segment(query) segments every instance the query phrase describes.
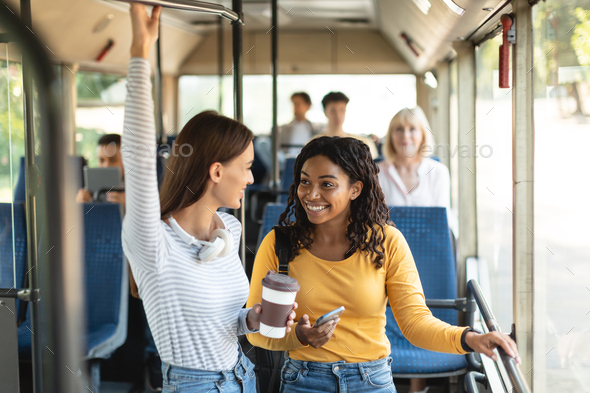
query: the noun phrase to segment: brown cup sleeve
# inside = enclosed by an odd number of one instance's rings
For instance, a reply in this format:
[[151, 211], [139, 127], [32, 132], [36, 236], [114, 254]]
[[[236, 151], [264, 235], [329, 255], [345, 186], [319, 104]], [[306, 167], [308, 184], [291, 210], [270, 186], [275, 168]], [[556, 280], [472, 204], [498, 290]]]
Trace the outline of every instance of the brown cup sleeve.
[[288, 316], [294, 305], [283, 305], [270, 302], [262, 299], [261, 303], [262, 311], [260, 318], [260, 322], [268, 326], [277, 327], [286, 327]]

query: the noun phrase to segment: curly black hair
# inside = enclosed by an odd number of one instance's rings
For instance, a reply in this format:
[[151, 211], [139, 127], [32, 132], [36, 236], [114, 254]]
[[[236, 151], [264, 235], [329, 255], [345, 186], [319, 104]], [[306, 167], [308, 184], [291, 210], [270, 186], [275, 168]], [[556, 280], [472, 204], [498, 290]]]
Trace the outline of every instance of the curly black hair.
[[[363, 184], [362, 192], [357, 198], [351, 201], [351, 210], [346, 235], [350, 241], [351, 249], [345, 254], [346, 258], [354, 254], [358, 249], [372, 253], [374, 257], [373, 261], [378, 269], [383, 266], [385, 232], [384, 226], [389, 224], [388, 219], [388, 210], [377, 176], [379, 169], [373, 160], [368, 146], [363, 142], [355, 138], [325, 137], [319, 137], [309, 142], [301, 151], [295, 162], [294, 173], [294, 182], [290, 187], [286, 210], [279, 217], [279, 227], [283, 232], [288, 233], [291, 241], [290, 260], [294, 259], [300, 252], [301, 247], [309, 249], [313, 241], [311, 236], [313, 225], [309, 220], [302, 204], [298, 197], [297, 192], [301, 177], [301, 171], [304, 164], [307, 160], [316, 156], [324, 156], [340, 167], [348, 175], [351, 185], [360, 180]], [[380, 231], [375, 227], [380, 226]]]

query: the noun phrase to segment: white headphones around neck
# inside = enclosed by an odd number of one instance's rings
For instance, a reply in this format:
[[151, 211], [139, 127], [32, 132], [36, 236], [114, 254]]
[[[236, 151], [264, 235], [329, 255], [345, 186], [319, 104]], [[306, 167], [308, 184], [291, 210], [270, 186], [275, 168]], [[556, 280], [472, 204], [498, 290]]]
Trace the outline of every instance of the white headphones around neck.
[[211, 234], [210, 239], [215, 239], [212, 241], [205, 241], [197, 239], [189, 234], [179, 225], [175, 219], [171, 216], [168, 219], [170, 226], [177, 235], [190, 246], [197, 245], [203, 245], [202, 249], [198, 253], [199, 260], [206, 262], [210, 261], [217, 257], [228, 256], [232, 249], [232, 243], [231, 232], [227, 229], [219, 216], [215, 213], [214, 219], [222, 228], [215, 229]]

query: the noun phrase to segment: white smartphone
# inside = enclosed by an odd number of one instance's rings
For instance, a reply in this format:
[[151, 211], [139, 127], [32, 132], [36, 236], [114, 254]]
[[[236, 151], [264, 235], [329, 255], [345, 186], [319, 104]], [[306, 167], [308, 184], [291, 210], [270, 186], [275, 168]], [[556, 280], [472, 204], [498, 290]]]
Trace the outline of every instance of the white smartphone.
[[345, 310], [344, 306], [342, 306], [319, 317], [314, 324], [313, 327], [319, 326], [325, 323], [336, 319], [339, 318], [344, 311]]

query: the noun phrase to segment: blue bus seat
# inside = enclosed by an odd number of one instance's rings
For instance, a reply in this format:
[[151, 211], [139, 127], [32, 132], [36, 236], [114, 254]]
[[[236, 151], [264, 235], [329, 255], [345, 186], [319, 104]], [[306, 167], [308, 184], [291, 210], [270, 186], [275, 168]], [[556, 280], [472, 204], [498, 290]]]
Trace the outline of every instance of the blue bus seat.
[[173, 151], [173, 146], [176, 139], [178, 135], [166, 136], [166, 142], [164, 143], [157, 142], [156, 166], [157, 177], [158, 183], [159, 188], [162, 184], [167, 171], [164, 171], [164, 167], [168, 160], [169, 156]]
[[[449, 233], [446, 209], [442, 207], [391, 207], [390, 212], [390, 218], [406, 239], [413, 255], [420, 277], [426, 299], [455, 299], [457, 295], [457, 285], [455, 269], [455, 260], [452, 249]], [[391, 345], [392, 369], [394, 376], [407, 378], [414, 377], [428, 378], [464, 374], [467, 367], [467, 361], [465, 355], [457, 355], [434, 352], [419, 348], [413, 345], [403, 336], [388, 303], [386, 333]], [[458, 311], [450, 309], [433, 309], [431, 309], [434, 316], [452, 325], [456, 325], [458, 321]]]
[[[4, 288], [8, 289], [13, 288], [20, 289], [24, 282], [27, 263], [27, 253], [26, 220], [25, 207], [23, 203], [0, 203], [0, 288]], [[11, 310], [18, 315], [17, 311], [21, 306], [21, 300], [17, 299], [16, 304], [17, 310]], [[13, 251], [13, 233], [14, 235], [14, 254]], [[14, 214], [14, 229], [12, 222]], [[22, 306], [26, 306], [25, 302]]]
[[102, 203], [84, 204], [85, 243], [85, 287], [87, 307], [87, 359], [107, 358], [120, 346], [125, 342], [127, 333], [128, 284], [128, 273], [122, 248], [121, 231], [122, 227], [121, 208], [119, 204]]
[[25, 158], [23, 155], [20, 159], [19, 172], [14, 192], [14, 201], [25, 201], [26, 197], [25, 169]]
[[[0, 288], [12, 288], [21, 289], [24, 283], [27, 270], [27, 245], [26, 222], [26, 211], [24, 203], [22, 201], [13, 204], [9, 203], [0, 203]], [[16, 299], [16, 310], [12, 310], [18, 319], [22, 307], [26, 307], [25, 319], [18, 328], [18, 335], [19, 355], [24, 355], [25, 358], [30, 358], [31, 339], [29, 309], [26, 302]], [[13, 232], [14, 234], [14, 249], [15, 253], [13, 255]], [[22, 181], [23, 189], [22, 191], [24, 195], [24, 181]], [[12, 223], [13, 215], [14, 213], [14, 229]], [[14, 273], [16, 269], [16, 276]]]
[[[291, 157], [286, 159], [284, 168], [281, 177], [281, 190], [288, 191], [294, 181], [294, 171], [296, 158]], [[286, 203], [288, 199], [288, 194], [280, 194], [278, 202], [282, 203]]]
[[[89, 203], [83, 205], [85, 260], [84, 279], [86, 299], [86, 332], [84, 336], [86, 343], [84, 359], [88, 360], [108, 358], [113, 352], [125, 342], [127, 336], [128, 284], [128, 274], [122, 248], [121, 233], [122, 223], [120, 205], [108, 203]], [[27, 319], [19, 328], [18, 334], [19, 346], [19, 355], [24, 358], [31, 358], [31, 342], [30, 319], [27, 311]]]
[[280, 214], [284, 212], [287, 206], [286, 203], [268, 203], [264, 208], [262, 223], [259, 233], [259, 238], [257, 248], [259, 247], [262, 241], [267, 234], [272, 230], [273, 226], [278, 225], [279, 219]]

